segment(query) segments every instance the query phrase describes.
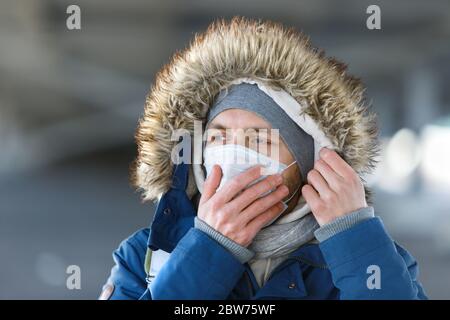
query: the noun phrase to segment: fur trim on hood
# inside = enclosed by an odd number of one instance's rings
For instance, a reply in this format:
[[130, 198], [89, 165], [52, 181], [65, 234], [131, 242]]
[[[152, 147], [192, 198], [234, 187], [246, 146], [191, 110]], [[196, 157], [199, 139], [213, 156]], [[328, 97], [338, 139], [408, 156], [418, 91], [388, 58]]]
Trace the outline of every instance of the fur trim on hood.
[[[138, 155], [132, 166], [132, 183], [143, 192], [143, 200], [156, 200], [171, 187], [171, 179], [174, 166], [171, 159], [172, 148], [179, 142], [170, 140], [174, 129], [188, 129], [193, 136], [194, 120], [204, 120], [209, 107], [220, 90], [236, 78], [245, 77], [253, 78], [272, 86], [284, 89], [299, 102], [308, 103], [304, 112], [312, 118], [324, 132], [334, 146], [336, 150], [353, 168], [361, 177], [374, 169], [379, 148], [378, 139], [378, 131], [375, 114], [369, 112], [364, 95], [364, 88], [360, 80], [347, 74], [345, 65], [331, 58], [325, 57], [324, 52], [311, 47], [309, 40], [306, 36], [296, 30], [271, 21], [254, 20], [241, 17], [236, 17], [229, 21], [221, 19], [212, 23], [204, 33], [197, 34], [188, 47], [182, 51], [175, 54], [170, 61], [159, 71], [147, 97], [143, 116], [140, 120], [136, 135]], [[371, 191], [365, 186], [367, 202], [371, 203]]]

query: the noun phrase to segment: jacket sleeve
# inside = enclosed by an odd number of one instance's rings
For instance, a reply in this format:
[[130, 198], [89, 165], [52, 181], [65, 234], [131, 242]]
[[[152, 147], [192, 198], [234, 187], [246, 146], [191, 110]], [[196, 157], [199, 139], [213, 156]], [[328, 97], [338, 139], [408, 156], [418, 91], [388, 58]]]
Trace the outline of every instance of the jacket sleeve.
[[148, 231], [144, 229], [137, 232], [122, 242], [118, 248], [113, 253], [113, 259], [115, 264], [107, 281], [103, 288], [99, 299], [104, 300], [135, 300], [139, 299], [146, 289], [146, 276], [144, 266], [144, 261], [146, 249], [146, 240], [148, 236]]
[[340, 299], [423, 299], [427, 298], [421, 285], [418, 280], [418, 264], [406, 250], [395, 244], [385, 229], [380, 217], [374, 217], [365, 220], [351, 227], [328, 238], [319, 245], [323, 255], [330, 269], [334, 285], [340, 290]]
[[173, 251], [154, 279], [149, 285], [149, 293], [146, 298], [166, 300], [170, 299], [185, 300], [195, 299], [204, 300], [226, 299], [244, 272], [245, 268], [234, 255], [216, 241], [200, 230], [196, 228], [191, 228], [178, 243]]

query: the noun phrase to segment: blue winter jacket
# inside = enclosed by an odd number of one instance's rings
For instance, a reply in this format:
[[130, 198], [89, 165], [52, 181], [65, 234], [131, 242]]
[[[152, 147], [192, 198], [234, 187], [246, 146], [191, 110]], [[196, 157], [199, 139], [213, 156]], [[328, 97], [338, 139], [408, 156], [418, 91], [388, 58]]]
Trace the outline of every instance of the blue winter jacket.
[[[386, 231], [380, 218], [376, 217], [363, 221], [344, 231], [337, 234], [318, 244], [307, 244], [292, 252], [289, 257], [275, 269], [263, 287], [259, 287], [248, 264], [242, 264], [225, 248], [200, 230], [193, 227], [196, 210], [185, 192], [188, 176], [188, 165], [181, 164], [176, 167], [174, 172], [172, 188], [162, 196], [159, 202], [150, 228], [140, 230], [125, 240], [113, 254], [115, 265], [107, 282], [109, 292], [106, 298], [113, 299], [370, 299], [427, 299], [418, 277], [418, 264], [408, 252], [393, 241]], [[144, 266], [146, 252], [149, 247], [153, 253], [166, 252], [164, 261], [153, 274], [147, 275]]]

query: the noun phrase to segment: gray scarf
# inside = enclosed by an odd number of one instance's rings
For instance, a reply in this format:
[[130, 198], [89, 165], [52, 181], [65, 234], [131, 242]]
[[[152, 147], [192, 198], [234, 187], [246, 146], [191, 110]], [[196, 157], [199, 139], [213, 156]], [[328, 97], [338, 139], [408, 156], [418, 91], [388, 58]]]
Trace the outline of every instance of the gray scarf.
[[294, 210], [279, 219], [274, 223], [260, 230], [253, 240], [248, 249], [252, 250], [255, 254], [252, 259], [248, 262], [259, 285], [261, 287], [266, 283], [275, 268], [285, 260], [289, 254], [305, 244], [315, 240], [314, 231], [319, 227], [312, 213], [306, 209], [303, 198], [301, 198]]
[[314, 231], [319, 227], [312, 213], [309, 213], [304, 216], [297, 219], [291, 222], [280, 224], [274, 223], [260, 230], [257, 234], [248, 248], [256, 253], [253, 259], [276, 258], [287, 255], [298, 248], [314, 239]]

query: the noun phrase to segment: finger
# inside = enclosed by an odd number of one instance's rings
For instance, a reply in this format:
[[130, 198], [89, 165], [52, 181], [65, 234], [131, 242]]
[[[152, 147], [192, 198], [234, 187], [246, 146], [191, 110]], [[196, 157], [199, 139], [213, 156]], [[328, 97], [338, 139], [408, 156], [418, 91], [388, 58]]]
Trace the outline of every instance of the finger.
[[279, 202], [289, 194], [289, 190], [287, 186], [281, 185], [273, 192], [255, 201], [243, 211], [238, 216], [241, 221], [246, 224], [253, 219], [255, 219], [259, 215], [269, 209], [273, 206]]
[[228, 203], [229, 201], [249, 184], [261, 176], [261, 167], [262, 166], [258, 165], [253, 167], [238, 175], [226, 183], [220, 191], [215, 195], [221, 203]]
[[222, 176], [222, 171], [219, 165], [214, 165], [211, 171], [211, 173], [205, 181], [202, 195], [200, 199], [199, 205], [200, 205], [207, 201], [215, 194], [217, 189], [220, 184], [220, 183]]
[[338, 174], [342, 177], [346, 178], [350, 177], [353, 173], [354, 171], [352, 167], [346, 162], [334, 151], [326, 148], [322, 148], [319, 153], [321, 158]]
[[317, 170], [313, 169], [314, 170], [309, 171], [307, 175], [307, 179], [308, 183], [309, 184], [313, 186], [315, 190], [317, 190], [320, 195], [322, 196], [332, 191], [329, 186], [325, 179], [322, 176]]
[[333, 190], [337, 190], [337, 186], [341, 183], [342, 177], [337, 174], [324, 160], [320, 159], [319, 159], [315, 162], [314, 169], [315, 169], [319, 172]]
[[317, 205], [321, 200], [319, 195], [315, 189], [311, 186], [307, 184], [302, 187], [302, 194], [305, 200], [309, 205], [311, 209], [317, 207]]
[[283, 202], [279, 202], [274, 205], [264, 212], [255, 217], [253, 220], [249, 221], [247, 225], [246, 226], [247, 231], [253, 236], [257, 234], [261, 229], [267, 223], [276, 217], [280, 214], [284, 207], [282, 203]]
[[240, 212], [263, 194], [268, 191], [276, 189], [283, 181], [282, 175], [277, 174], [275, 175], [271, 175], [259, 182], [246, 189], [239, 195], [229, 203], [231, 209], [236, 212]]

